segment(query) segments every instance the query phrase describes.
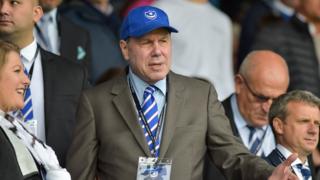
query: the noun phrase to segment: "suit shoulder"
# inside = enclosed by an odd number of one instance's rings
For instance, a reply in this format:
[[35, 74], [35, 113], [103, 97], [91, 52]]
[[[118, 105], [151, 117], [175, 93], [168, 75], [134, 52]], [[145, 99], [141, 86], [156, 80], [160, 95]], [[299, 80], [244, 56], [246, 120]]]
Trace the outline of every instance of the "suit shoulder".
[[188, 77], [183, 75], [181, 75], [174, 73], [170, 73], [169, 77], [170, 79], [170, 76], [180, 82], [184, 84], [185, 84], [185, 86], [189, 88], [194, 87], [202, 88], [207, 87], [213, 86], [212, 85], [209, 81], [205, 79], [192, 77]]
[[65, 68], [83, 69], [84, 69], [83, 65], [80, 64], [72, 61], [72, 60], [66, 58], [41, 49], [41, 60], [46, 62], [50, 62], [55, 64], [60, 67], [64, 69]]
[[121, 88], [123, 89], [126, 85], [126, 77], [124, 74], [123, 76], [119, 76], [111, 79], [86, 90], [85, 89], [85, 94], [89, 95], [92, 94], [94, 96], [102, 92], [111, 93], [112, 89], [116, 86]]
[[62, 29], [67, 30], [71, 32], [76, 33], [78, 38], [82, 36], [89, 36], [89, 33], [85, 29], [80, 26], [76, 24], [70, 19], [66, 16], [64, 15], [60, 15], [60, 19], [61, 23], [60, 21], [61, 27]]

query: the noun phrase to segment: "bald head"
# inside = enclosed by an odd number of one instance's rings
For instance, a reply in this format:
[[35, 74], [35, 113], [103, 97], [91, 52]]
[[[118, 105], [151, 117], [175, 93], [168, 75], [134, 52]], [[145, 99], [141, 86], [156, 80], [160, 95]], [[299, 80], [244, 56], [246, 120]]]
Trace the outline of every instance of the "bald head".
[[273, 99], [286, 92], [289, 84], [289, 77], [288, 68], [284, 59], [279, 55], [271, 51], [261, 50], [263, 51], [254, 51], [249, 54], [242, 63], [240, 67], [239, 73], [235, 77], [237, 101], [241, 115], [247, 120], [247, 123], [255, 127], [261, 127], [269, 123], [267, 117], [272, 100]]
[[247, 56], [243, 62], [240, 67], [239, 73], [249, 80], [257, 79], [257, 78], [261, 77], [261, 80], [265, 78], [272, 79], [279, 79], [285, 82], [289, 83], [289, 77], [288, 68], [286, 63], [284, 59], [279, 55], [271, 51], [265, 50], [262, 50], [258, 51], [253, 51], [247, 55]]

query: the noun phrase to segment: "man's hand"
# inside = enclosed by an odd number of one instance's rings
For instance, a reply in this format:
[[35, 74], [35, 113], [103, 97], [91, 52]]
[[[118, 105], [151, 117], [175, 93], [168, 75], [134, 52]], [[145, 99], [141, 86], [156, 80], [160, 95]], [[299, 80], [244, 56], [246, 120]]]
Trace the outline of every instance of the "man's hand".
[[294, 174], [291, 171], [291, 163], [297, 159], [298, 155], [295, 153], [290, 156], [283, 162], [275, 168], [272, 174], [268, 179], [269, 180], [298, 180], [298, 177]]

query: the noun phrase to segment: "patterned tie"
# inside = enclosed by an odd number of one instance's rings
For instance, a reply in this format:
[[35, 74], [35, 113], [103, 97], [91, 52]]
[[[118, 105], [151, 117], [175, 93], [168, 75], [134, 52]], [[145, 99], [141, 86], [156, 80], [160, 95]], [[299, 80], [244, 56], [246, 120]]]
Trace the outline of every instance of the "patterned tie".
[[302, 164], [297, 164], [296, 166], [300, 171], [304, 179], [302, 180], [308, 180], [311, 175], [310, 169], [305, 167], [304, 168]]
[[[31, 91], [29, 86], [28, 86], [25, 92], [24, 101], [24, 106], [21, 110], [23, 116], [26, 122], [32, 119], [33, 119], [33, 110], [32, 106]], [[24, 71], [27, 76], [28, 76], [28, 73], [26, 69]]]
[[160, 156], [159, 155], [159, 149], [160, 145], [159, 140], [157, 137], [156, 139], [157, 133], [159, 119], [158, 114], [158, 108], [154, 97], [153, 94], [156, 90], [156, 86], [150, 86], [145, 89], [144, 94], [144, 101], [142, 105], [142, 112], [147, 122], [152, 135], [153, 136], [155, 140], [155, 145], [153, 142], [147, 130], [147, 129], [142, 121], [141, 116], [139, 119], [143, 129], [145, 137], [146, 137], [147, 143], [152, 154], [155, 154], [156, 157]]
[[258, 148], [261, 142], [260, 138], [256, 136], [253, 140], [254, 135], [256, 132], [256, 128], [255, 128], [251, 126], [247, 125], [248, 129], [250, 130], [249, 139], [249, 149], [251, 153], [256, 154], [258, 152]]

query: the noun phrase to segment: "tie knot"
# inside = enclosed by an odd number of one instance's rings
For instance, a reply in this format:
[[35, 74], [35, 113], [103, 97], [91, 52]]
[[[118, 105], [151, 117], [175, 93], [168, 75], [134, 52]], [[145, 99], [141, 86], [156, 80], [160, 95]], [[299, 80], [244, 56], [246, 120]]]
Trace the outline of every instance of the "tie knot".
[[156, 87], [154, 85], [150, 85], [152, 86], [149, 86], [145, 89], [144, 93], [147, 94], [152, 94], [156, 91]]
[[250, 131], [250, 133], [254, 133], [256, 130], [256, 128], [252, 126], [248, 125], [247, 126], [247, 127]]
[[39, 20], [43, 23], [50, 23], [54, 20], [53, 19], [52, 15], [48, 14], [49, 15], [45, 15]]
[[311, 175], [310, 169], [307, 167], [303, 167], [303, 165], [301, 164], [297, 164], [296, 167], [300, 170], [302, 175], [304, 178], [304, 179], [308, 179]]
[[256, 130], [257, 129], [252, 126], [248, 125], [247, 126], [247, 127], [249, 130], [250, 131], [249, 136], [249, 143], [250, 143], [252, 139], [254, 134], [255, 134]]

